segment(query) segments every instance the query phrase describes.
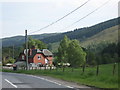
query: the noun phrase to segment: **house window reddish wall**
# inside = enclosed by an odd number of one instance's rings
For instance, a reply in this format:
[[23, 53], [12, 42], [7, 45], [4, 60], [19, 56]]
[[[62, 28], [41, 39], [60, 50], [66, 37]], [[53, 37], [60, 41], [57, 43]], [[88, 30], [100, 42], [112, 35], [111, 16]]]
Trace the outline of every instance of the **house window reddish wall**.
[[[45, 64], [45, 56], [44, 58], [43, 54], [36, 54], [33, 59], [34, 62], [33, 63], [37, 64], [38, 63]], [[41, 57], [40, 61], [38, 57], [39, 56]]]

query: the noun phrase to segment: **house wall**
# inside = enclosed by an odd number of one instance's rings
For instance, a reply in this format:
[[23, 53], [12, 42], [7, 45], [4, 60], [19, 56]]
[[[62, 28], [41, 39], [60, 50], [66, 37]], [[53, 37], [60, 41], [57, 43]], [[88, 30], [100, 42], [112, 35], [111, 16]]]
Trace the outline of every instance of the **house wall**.
[[29, 63], [33, 63], [33, 58], [29, 58], [28, 61]]
[[53, 57], [51, 56], [49, 57], [45, 57], [49, 60], [49, 64], [52, 64]]
[[[43, 54], [36, 54], [33, 59], [33, 63], [36, 63], [34, 64], [40, 63], [44, 65], [45, 63], [45, 56], [44, 58]], [[39, 61], [38, 56], [40, 56], [41, 57]]]

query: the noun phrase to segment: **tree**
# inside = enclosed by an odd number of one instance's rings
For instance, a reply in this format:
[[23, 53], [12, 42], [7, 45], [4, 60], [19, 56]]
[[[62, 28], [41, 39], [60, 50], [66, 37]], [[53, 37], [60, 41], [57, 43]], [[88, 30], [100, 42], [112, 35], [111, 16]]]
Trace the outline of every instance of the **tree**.
[[91, 51], [88, 51], [87, 54], [87, 62], [88, 64], [93, 66], [96, 65], [96, 59], [95, 61], [96, 58], [95, 53]]
[[8, 63], [9, 63], [13, 64], [15, 61], [15, 59], [14, 59], [10, 57], [11, 58], [6, 59], [8, 60], [3, 60], [2, 63], [4, 65]]
[[65, 35], [63, 39], [60, 43], [58, 50], [58, 58], [59, 62], [64, 63], [66, 63], [68, 61], [67, 58], [67, 49], [69, 45], [70, 41], [66, 35]]
[[[42, 49], [46, 49], [47, 47], [47, 45], [41, 41], [36, 39], [34, 39], [31, 37], [29, 37], [28, 42], [28, 47], [29, 49], [33, 47], [34, 46], [36, 48]], [[25, 43], [24, 46], [25, 48]]]
[[71, 67], [78, 67], [84, 64], [86, 60], [86, 54], [80, 46], [79, 41], [77, 40], [72, 40], [69, 45], [67, 50], [68, 58], [68, 62], [70, 63]]

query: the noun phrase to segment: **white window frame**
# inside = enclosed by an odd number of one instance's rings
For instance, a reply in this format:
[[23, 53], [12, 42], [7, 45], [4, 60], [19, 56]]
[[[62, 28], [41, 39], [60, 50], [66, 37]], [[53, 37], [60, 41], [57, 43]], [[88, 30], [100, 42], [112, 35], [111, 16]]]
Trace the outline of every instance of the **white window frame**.
[[23, 54], [22, 56], [22, 60], [26, 59], [25, 58]]
[[41, 55], [38, 55], [38, 60], [41, 60]]

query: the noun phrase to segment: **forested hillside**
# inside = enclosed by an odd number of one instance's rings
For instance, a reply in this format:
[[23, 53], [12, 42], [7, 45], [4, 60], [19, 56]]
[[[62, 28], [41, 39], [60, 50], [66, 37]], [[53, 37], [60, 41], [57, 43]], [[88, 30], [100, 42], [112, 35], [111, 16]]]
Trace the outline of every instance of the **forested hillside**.
[[[77, 39], [81, 41], [81, 42], [86, 40], [91, 37], [97, 34], [102, 31], [106, 30], [107, 29], [115, 26], [118, 25], [118, 19], [120, 19], [120, 18], [117, 18], [113, 19], [100, 23], [90, 27], [87, 27], [76, 29], [73, 31], [71, 31], [63, 33], [57, 33], [45, 34], [35, 35], [31, 35], [33, 39], [38, 39], [42, 41], [43, 41], [43, 42], [48, 44], [49, 43], [53, 43], [58, 42], [63, 39], [64, 35], [66, 35], [69, 37], [67, 38], [73, 39]], [[10, 46], [14, 46], [12, 45], [19, 46], [23, 45], [24, 41], [25, 43], [24, 36], [14, 36], [16, 37], [4, 38], [2, 39], [2, 43], [3, 47]]]
[[[13, 37], [8, 38], [4, 38], [3, 37], [2, 42], [3, 47], [14, 46], [12, 45], [19, 46], [23, 45], [24, 42], [25, 44], [25, 37], [23, 36], [15, 36]], [[34, 39], [41, 39], [52, 36], [59, 34], [57, 33], [51, 33], [49, 34], [45, 33], [47, 34], [35, 35], [28, 35], [30, 36]]]
[[59, 40], [63, 39], [64, 35], [66, 35], [71, 39], [77, 39], [81, 41], [83, 41], [92, 36], [108, 28], [118, 25], [118, 19], [120, 19], [120, 18], [116, 18], [105, 22], [100, 23], [96, 25], [89, 27], [82, 28], [76, 29], [73, 31], [62, 33], [58, 35], [52, 36], [48, 38], [40, 39], [44, 42], [47, 43], [51, 43], [61, 41]]

